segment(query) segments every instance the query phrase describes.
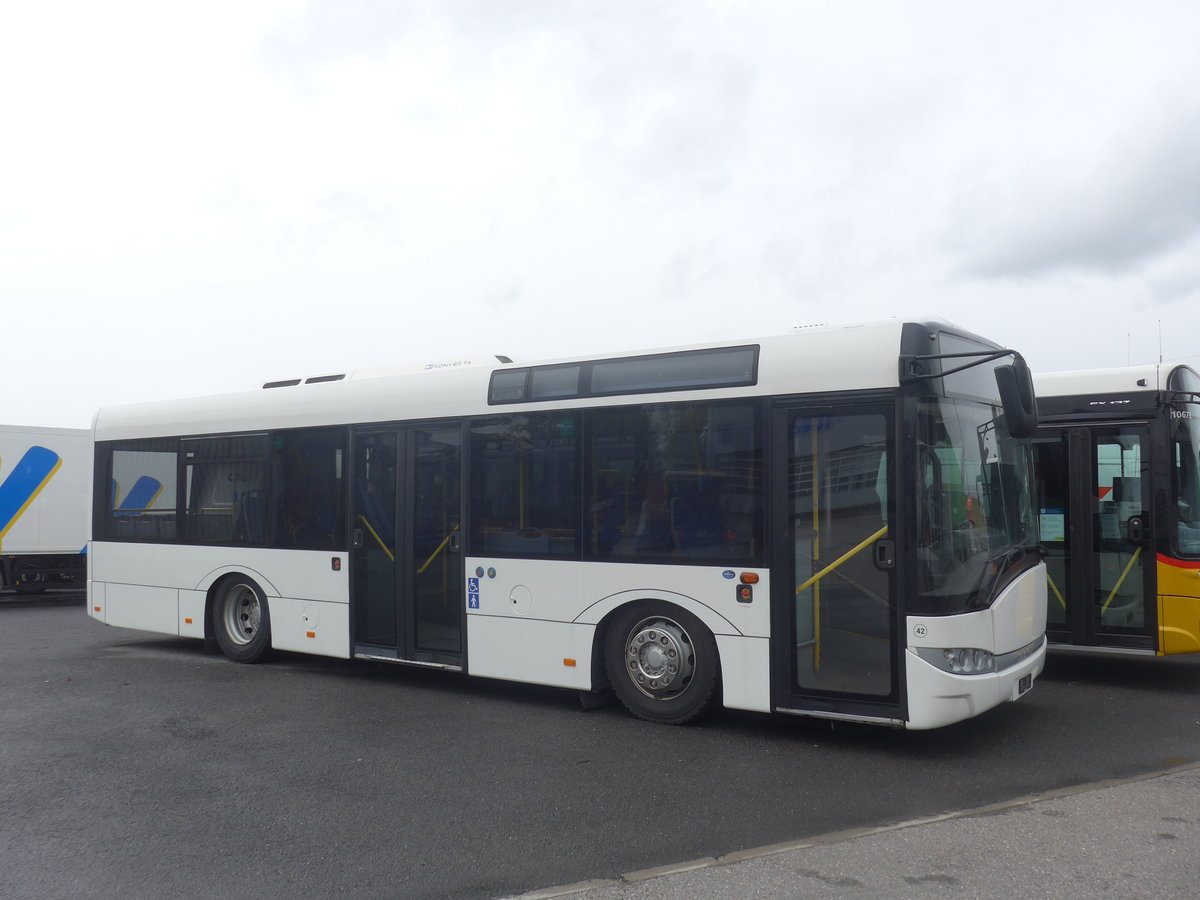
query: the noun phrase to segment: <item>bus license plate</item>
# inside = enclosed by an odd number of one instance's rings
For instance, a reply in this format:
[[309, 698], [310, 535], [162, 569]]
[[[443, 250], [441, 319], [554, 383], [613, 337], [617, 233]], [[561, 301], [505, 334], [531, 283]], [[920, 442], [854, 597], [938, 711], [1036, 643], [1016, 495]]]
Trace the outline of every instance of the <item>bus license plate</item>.
[[1028, 673], [1019, 679], [1017, 695], [1020, 696], [1030, 689], [1032, 685], [1032, 673]]

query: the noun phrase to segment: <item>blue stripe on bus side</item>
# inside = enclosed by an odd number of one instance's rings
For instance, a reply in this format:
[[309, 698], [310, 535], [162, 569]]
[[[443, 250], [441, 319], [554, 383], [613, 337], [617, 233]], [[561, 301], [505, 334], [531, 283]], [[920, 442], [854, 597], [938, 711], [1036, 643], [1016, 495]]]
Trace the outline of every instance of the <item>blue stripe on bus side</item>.
[[47, 448], [35, 445], [28, 449], [0, 487], [0, 539], [4, 536], [20, 517], [61, 466], [61, 457]]

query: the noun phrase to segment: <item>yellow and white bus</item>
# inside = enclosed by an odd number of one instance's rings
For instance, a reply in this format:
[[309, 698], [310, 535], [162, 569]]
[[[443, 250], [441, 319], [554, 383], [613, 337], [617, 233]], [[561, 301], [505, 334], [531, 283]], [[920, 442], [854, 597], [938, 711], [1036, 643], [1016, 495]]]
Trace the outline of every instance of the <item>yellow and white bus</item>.
[[[1028, 435], [1037, 427], [1031, 380], [1019, 355], [941, 322], [810, 329], [747, 342], [525, 365], [498, 358], [280, 381], [240, 394], [103, 409], [95, 416], [95, 498], [89, 561], [89, 615], [106, 624], [213, 640], [234, 660], [252, 663], [270, 649], [396, 662], [616, 696], [638, 717], [666, 723], [688, 722], [716, 701], [730, 707], [928, 729], [961, 720], [1024, 694], [1044, 665], [1046, 580], [1037, 541]], [[162, 488], [137, 509], [112, 502], [148, 472]]]
[[1048, 635], [1054, 646], [1162, 655], [1200, 651], [1200, 375], [1185, 365], [1144, 365], [1097, 370], [1040, 374], [1035, 378], [1041, 425], [1034, 442], [1042, 536], [1049, 574]]

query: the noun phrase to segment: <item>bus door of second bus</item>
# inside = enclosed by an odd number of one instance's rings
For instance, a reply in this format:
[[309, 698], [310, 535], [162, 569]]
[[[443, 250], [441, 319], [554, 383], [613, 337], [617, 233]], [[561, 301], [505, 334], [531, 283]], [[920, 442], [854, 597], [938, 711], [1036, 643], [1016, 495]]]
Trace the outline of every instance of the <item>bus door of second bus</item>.
[[875, 719], [903, 719], [897, 649], [897, 613], [894, 595], [894, 547], [893, 506], [895, 460], [891, 458], [892, 405], [884, 402], [841, 407], [781, 407], [774, 412], [774, 483], [788, 486], [775, 510], [776, 570], [787, 574], [774, 579], [772, 638], [774, 701], [776, 709]]
[[351, 594], [355, 655], [456, 666], [462, 661], [462, 563], [460, 550], [462, 429], [456, 425], [367, 426], [355, 430], [353, 458]]
[[1041, 542], [1045, 549], [1048, 578], [1047, 635], [1053, 644], [1149, 651], [1157, 651], [1157, 618], [1149, 471], [1150, 433], [1145, 423], [1042, 427], [1034, 440], [1035, 467], [1038, 484]]

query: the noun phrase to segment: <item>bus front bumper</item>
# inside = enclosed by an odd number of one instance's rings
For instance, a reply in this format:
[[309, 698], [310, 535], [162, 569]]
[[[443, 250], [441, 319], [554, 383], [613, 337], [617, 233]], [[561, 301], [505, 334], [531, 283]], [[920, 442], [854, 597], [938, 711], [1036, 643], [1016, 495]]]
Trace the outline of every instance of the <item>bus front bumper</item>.
[[963, 675], [944, 671], [921, 658], [913, 647], [906, 650], [906, 666], [909, 703], [907, 729], [929, 729], [943, 726], [972, 717], [1004, 702], [1017, 700], [1031, 689], [1034, 681], [1043, 671], [1047, 641], [1042, 634], [1031, 644], [1011, 655], [1019, 661], [998, 671], [979, 674]]

